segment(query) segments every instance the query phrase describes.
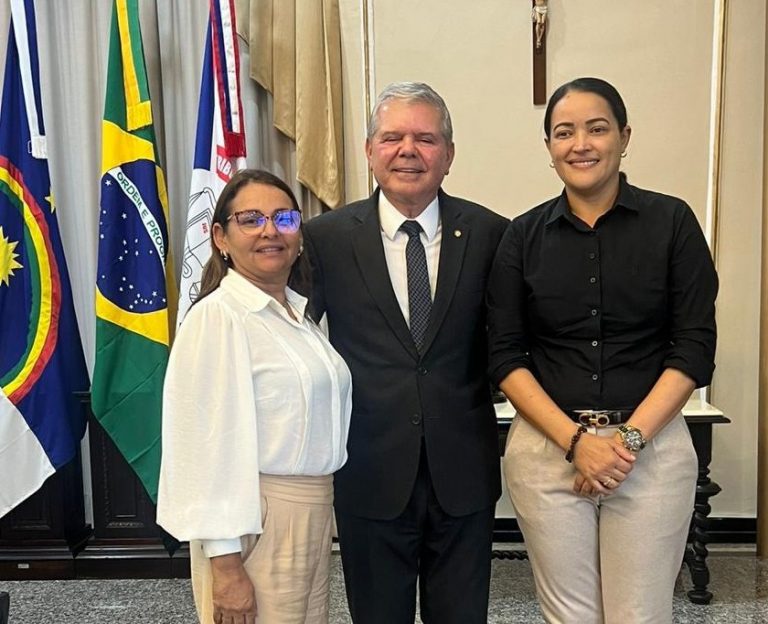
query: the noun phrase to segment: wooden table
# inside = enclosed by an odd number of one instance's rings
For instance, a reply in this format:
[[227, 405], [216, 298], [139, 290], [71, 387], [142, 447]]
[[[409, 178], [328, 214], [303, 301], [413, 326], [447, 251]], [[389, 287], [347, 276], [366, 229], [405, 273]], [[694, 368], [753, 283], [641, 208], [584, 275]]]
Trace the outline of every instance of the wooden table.
[[[709, 467], [712, 455], [712, 426], [716, 424], [726, 424], [731, 422], [720, 410], [700, 399], [692, 397], [682, 410], [698, 457], [699, 469], [695, 499], [684, 563], [688, 566], [694, 588], [688, 592], [689, 600], [696, 604], [709, 604], [713, 595], [708, 589], [710, 574], [707, 564], [709, 536], [709, 514], [711, 510], [709, 499], [721, 492], [721, 487], [709, 477]], [[507, 434], [515, 415], [514, 409], [508, 402], [495, 405], [499, 426], [500, 455], [504, 452]], [[527, 559], [527, 553], [522, 550], [495, 550], [492, 555], [497, 558], [514, 559]]]

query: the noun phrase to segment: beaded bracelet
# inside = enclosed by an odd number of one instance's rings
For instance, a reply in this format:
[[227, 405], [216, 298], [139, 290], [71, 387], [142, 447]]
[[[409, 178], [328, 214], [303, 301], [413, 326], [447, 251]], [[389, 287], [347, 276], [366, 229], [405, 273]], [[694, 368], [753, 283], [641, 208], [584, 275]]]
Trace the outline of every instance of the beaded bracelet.
[[575, 447], [583, 433], [587, 432], [587, 428], [581, 424], [578, 429], [576, 433], [572, 436], [569, 447], [565, 455], [565, 460], [570, 463], [573, 463]]

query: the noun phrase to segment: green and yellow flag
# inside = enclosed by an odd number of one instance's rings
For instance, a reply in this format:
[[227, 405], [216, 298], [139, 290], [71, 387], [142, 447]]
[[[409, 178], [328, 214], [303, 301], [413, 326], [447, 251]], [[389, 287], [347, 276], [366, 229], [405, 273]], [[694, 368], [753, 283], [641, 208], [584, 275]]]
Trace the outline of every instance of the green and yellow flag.
[[176, 305], [169, 251], [167, 194], [163, 174], [158, 158], [139, 22], [138, 0], [115, 0], [112, 13], [105, 106], [102, 127], [102, 153], [97, 285], [96, 294], [96, 354], [92, 388], [92, 406], [94, 414], [138, 475], [152, 500], [156, 501], [160, 459], [162, 386], [169, 353], [170, 329], [175, 324], [168, 314]]

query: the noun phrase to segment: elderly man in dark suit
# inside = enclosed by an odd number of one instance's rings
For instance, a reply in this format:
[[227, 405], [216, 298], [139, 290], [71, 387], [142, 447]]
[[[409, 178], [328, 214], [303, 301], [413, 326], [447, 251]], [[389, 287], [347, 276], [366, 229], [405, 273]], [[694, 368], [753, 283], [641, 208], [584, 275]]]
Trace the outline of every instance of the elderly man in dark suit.
[[422, 621], [442, 624], [486, 622], [494, 509], [500, 490], [497, 426], [488, 383], [484, 293], [488, 272], [507, 220], [479, 205], [447, 195], [439, 188], [454, 158], [451, 120], [443, 99], [426, 84], [400, 82], [387, 87], [378, 98], [370, 121], [365, 153], [379, 187], [371, 197], [307, 222], [304, 240], [313, 266], [315, 315], [326, 313], [331, 341], [349, 365], [353, 378], [353, 410], [348, 444], [349, 460], [335, 476], [335, 508], [350, 613], [356, 623], [413, 623], [418, 579]]

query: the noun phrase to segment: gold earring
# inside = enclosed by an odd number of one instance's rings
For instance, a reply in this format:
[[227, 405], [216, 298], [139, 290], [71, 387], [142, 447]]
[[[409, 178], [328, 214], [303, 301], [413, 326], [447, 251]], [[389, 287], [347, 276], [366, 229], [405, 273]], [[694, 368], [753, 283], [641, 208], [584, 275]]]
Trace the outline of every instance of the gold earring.
[[627, 152], [625, 149], [621, 154], [621, 158], [625, 158], [627, 156]]

